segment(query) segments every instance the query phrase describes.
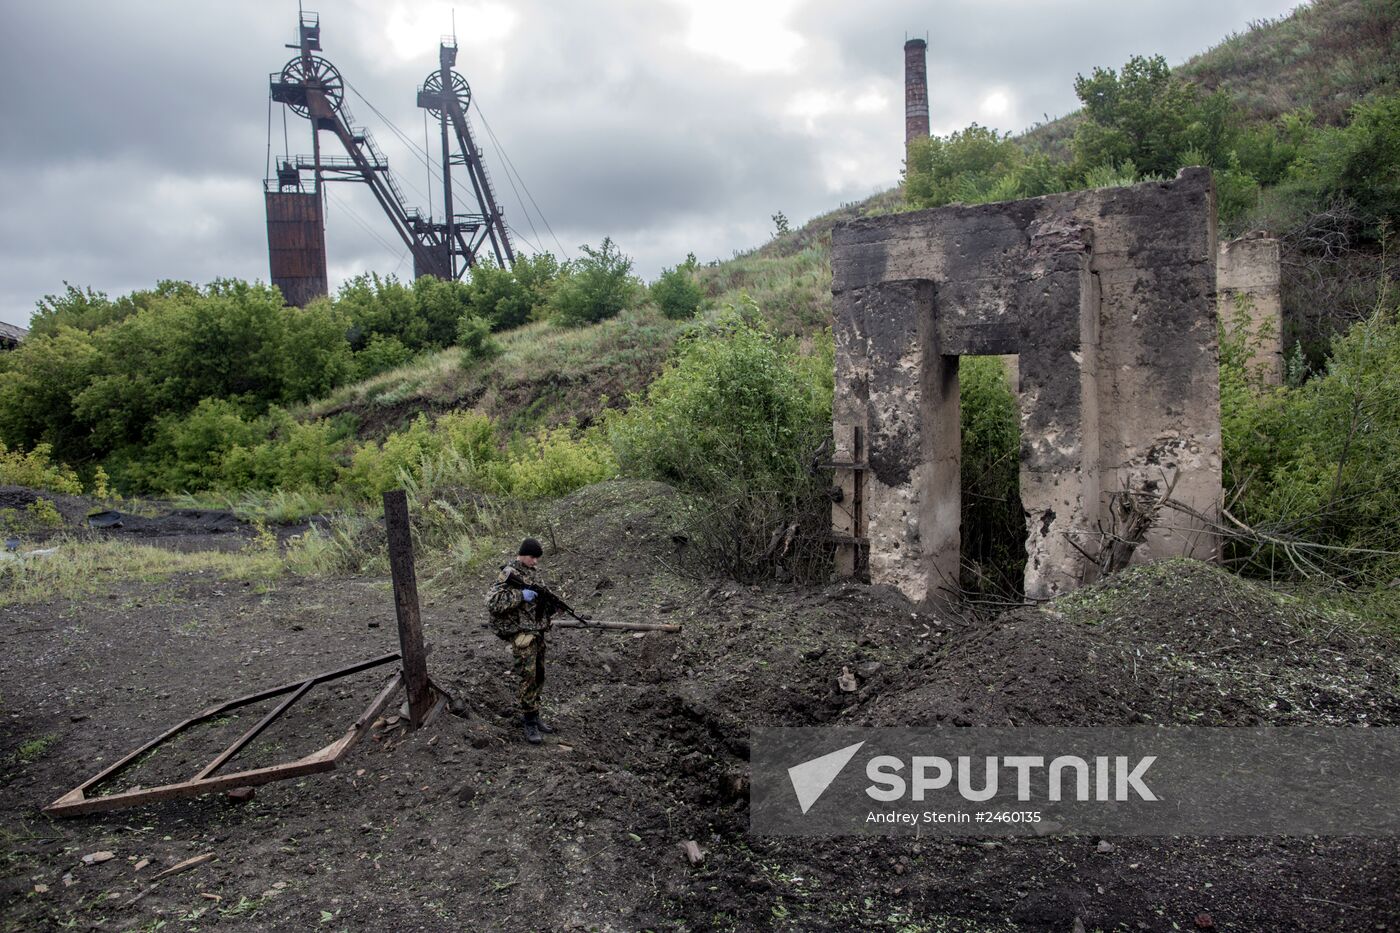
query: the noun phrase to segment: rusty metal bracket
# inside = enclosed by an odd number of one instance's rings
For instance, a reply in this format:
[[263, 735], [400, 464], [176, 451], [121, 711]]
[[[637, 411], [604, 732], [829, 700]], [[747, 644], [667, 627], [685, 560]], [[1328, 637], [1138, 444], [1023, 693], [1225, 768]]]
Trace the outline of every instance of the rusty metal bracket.
[[[319, 684], [394, 662], [401, 656], [396, 652], [279, 687], [248, 695], [214, 706], [184, 721], [124, 757], [44, 808], [45, 813], [57, 816], [72, 816], [105, 811], [167, 799], [190, 797], [237, 787], [249, 787], [334, 769], [341, 758], [361, 739], [375, 719], [385, 710], [404, 680], [402, 672], [397, 672], [349, 729], [334, 742], [295, 761], [223, 775], [216, 773], [289, 708]], [[286, 694], [291, 694], [188, 781], [97, 796], [87, 796], [96, 786], [130, 767], [141, 757], [187, 729], [228, 712]]]

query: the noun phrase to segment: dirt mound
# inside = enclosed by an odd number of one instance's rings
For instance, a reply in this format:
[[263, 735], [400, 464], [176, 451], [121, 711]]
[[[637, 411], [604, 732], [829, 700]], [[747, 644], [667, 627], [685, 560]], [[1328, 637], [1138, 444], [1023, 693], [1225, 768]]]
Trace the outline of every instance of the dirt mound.
[[1400, 667], [1391, 640], [1357, 634], [1356, 620], [1322, 617], [1300, 602], [1197, 561], [1173, 560], [1137, 567], [1038, 608], [1024, 608], [966, 632], [944, 652], [922, 656], [905, 670], [905, 688], [882, 695], [865, 710], [865, 722], [884, 725], [1125, 725], [1142, 723], [1231, 726], [1266, 725], [1392, 725], [1400, 723]]

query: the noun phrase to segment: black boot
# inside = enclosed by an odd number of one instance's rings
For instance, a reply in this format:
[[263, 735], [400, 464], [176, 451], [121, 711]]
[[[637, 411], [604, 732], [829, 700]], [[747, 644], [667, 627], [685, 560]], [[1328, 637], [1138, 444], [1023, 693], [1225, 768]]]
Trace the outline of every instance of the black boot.
[[542, 720], [538, 712], [533, 715], [536, 728], [541, 734], [554, 734], [557, 730], [553, 727]]
[[522, 718], [522, 724], [526, 740], [531, 744], [537, 745], [542, 743], [542, 738], [538, 726], [537, 714], [531, 713], [525, 713]]

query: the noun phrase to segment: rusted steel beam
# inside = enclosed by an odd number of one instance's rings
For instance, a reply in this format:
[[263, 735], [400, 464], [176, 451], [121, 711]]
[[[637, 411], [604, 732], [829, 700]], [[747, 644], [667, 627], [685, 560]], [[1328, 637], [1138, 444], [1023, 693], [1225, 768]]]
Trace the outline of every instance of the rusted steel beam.
[[406, 492], [399, 488], [383, 493], [388, 548], [399, 634], [405, 684], [408, 696], [410, 725], [415, 729], [422, 726], [432, 704], [433, 697], [427, 672], [415, 571]]
[[[44, 813], [67, 816], [111, 810], [165, 799], [194, 796], [235, 787], [252, 786], [333, 769], [339, 759], [359, 740], [368, 726], [385, 708], [402, 681], [402, 674], [396, 674], [344, 736], [320, 750], [295, 761], [214, 777], [213, 773], [302, 695], [317, 684], [367, 670], [399, 659], [399, 653], [395, 652], [318, 675], [310, 679], [247, 695], [210, 708], [176, 726], [129, 754], [44, 808]], [[142, 755], [189, 727], [229, 711], [293, 691], [293, 696], [279, 706], [192, 779], [172, 784], [95, 797], [86, 796], [89, 790], [123, 770]]]
[[211, 776], [297, 701], [316, 685], [317, 681], [313, 679], [307, 681], [269, 712], [259, 721], [199, 772], [192, 780], [202, 780]]

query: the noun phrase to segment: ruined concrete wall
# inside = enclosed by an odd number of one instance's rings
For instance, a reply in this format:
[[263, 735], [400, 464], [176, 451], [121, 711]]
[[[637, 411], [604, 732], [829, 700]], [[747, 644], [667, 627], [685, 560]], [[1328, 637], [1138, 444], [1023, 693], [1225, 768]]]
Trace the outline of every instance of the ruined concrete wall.
[[[836, 374], [834, 417], [838, 432], [854, 424], [865, 429], [867, 462], [862, 477], [865, 525], [871, 582], [893, 584], [917, 601], [956, 587], [961, 499], [957, 476], [960, 446], [956, 375], [959, 355], [1018, 354], [1022, 426], [1022, 500], [1028, 519], [1026, 593], [1043, 598], [1084, 583], [1092, 568], [1075, 545], [1094, 553], [1109, 497], [1122, 487], [1152, 490], [1180, 472], [1174, 495], [1209, 515], [1221, 495], [1215, 300], [1214, 190], [1207, 170], [1185, 170], [1173, 181], [971, 207], [959, 206], [860, 220], [838, 227], [833, 237]], [[1140, 552], [1144, 559], [1179, 554], [1214, 556], [1214, 540], [1187, 527], [1155, 529]]]
[[1265, 383], [1282, 385], [1283, 368], [1280, 243], [1259, 230], [1234, 240], [1220, 243], [1218, 255], [1218, 282], [1219, 314], [1227, 329], [1233, 333], [1243, 325], [1250, 349], [1249, 368], [1262, 374]]

